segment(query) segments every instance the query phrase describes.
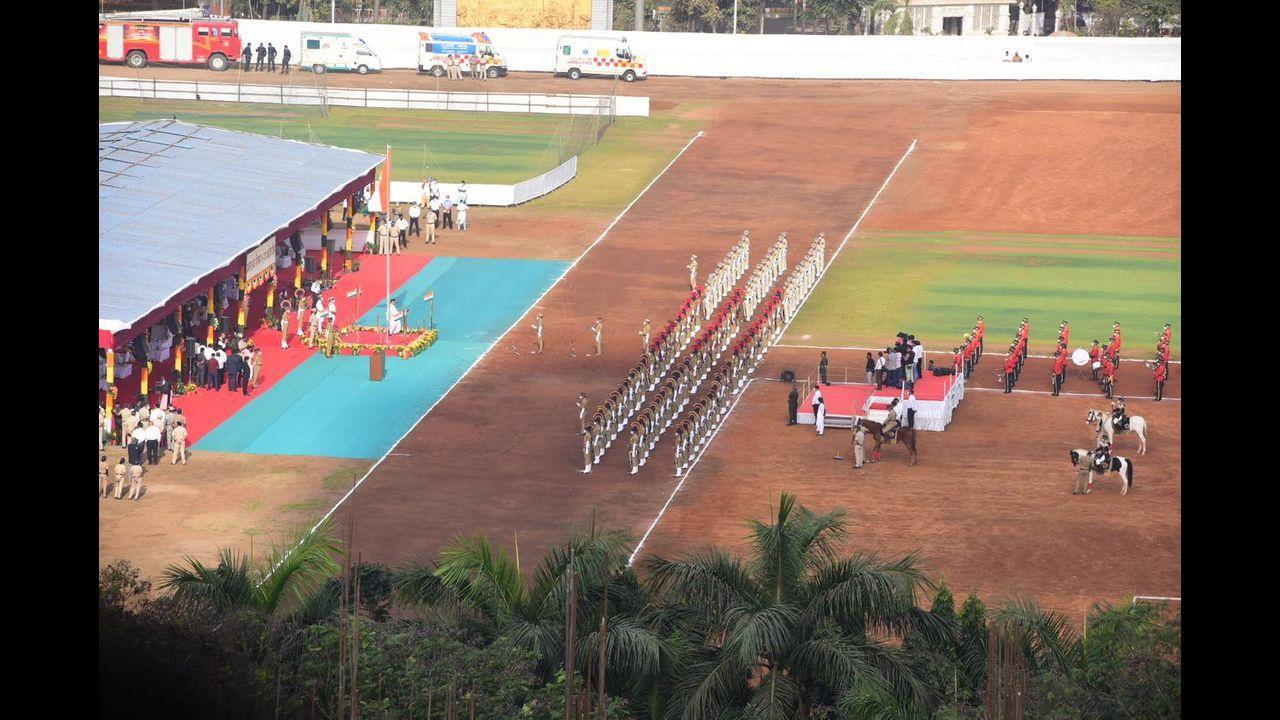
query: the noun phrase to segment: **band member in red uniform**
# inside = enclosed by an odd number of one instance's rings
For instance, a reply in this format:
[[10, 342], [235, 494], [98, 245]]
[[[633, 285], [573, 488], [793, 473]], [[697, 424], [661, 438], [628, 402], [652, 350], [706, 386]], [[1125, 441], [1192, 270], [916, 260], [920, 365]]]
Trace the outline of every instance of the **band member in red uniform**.
[[1067, 359], [1067, 345], [1061, 344], [1055, 358], [1053, 368], [1053, 396], [1058, 396], [1063, 383], [1065, 379], [1065, 370]]
[[1092, 369], [1092, 379], [1097, 381], [1099, 372], [1097, 363], [1101, 362], [1102, 351], [1098, 340], [1094, 339], [1089, 352], [1090, 361]]
[[1168, 370], [1167, 361], [1157, 362], [1154, 372], [1155, 388], [1155, 401], [1162, 401], [1163, 387], [1167, 378]]
[[1116, 366], [1109, 356], [1104, 353], [1102, 357], [1102, 383], [1107, 397], [1111, 399], [1114, 383]]
[[1005, 385], [1004, 393], [1011, 393], [1015, 379], [1015, 374], [1017, 366], [1017, 355], [1012, 350], [1007, 357], [1004, 365]]
[[974, 359], [980, 358], [982, 353], [984, 350], [984, 342], [985, 322], [982, 315], [978, 315], [974, 333], [975, 337], [974, 338], [977, 343], [977, 358]]

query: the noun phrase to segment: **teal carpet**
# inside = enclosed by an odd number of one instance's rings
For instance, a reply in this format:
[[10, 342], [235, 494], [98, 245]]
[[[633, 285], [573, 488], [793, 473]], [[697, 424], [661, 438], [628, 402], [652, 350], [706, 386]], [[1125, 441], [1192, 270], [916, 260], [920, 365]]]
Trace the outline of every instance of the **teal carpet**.
[[[403, 359], [387, 356], [384, 381], [370, 382], [368, 356], [312, 357], [201, 439], [194, 449], [238, 453], [302, 455], [379, 459], [468, 369], [483, 352], [524, 313], [566, 267], [567, 262], [437, 257], [392, 294], [398, 307], [410, 309], [409, 322], [417, 327], [430, 312], [423, 298], [428, 289], [435, 291], [435, 322], [441, 338], [418, 357]], [[386, 312], [381, 302], [362, 316], [361, 324], [373, 324]], [[370, 277], [377, 285], [376, 263], [369, 263]]]

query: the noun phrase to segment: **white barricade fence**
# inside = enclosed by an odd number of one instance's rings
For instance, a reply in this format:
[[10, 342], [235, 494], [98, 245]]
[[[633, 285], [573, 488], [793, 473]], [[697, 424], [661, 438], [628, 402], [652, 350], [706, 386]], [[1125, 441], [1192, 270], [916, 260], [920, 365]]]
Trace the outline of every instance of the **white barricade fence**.
[[[467, 202], [469, 206], [508, 206], [517, 205], [547, 194], [569, 182], [577, 175], [577, 155], [550, 171], [514, 185], [467, 183]], [[401, 204], [410, 203], [421, 198], [422, 186], [420, 182], [392, 181], [391, 186], [391, 202]], [[459, 183], [439, 182], [440, 196], [457, 200]]]
[[[1052, 79], [1181, 81], [1181, 38], [1101, 38], [1002, 36], [780, 35], [591, 31], [591, 35], [626, 38], [634, 52], [644, 59], [651, 75], [726, 77], [889, 79]], [[512, 71], [552, 72], [558, 37], [583, 31], [498, 28], [436, 28], [396, 25], [306, 23], [284, 21], [240, 20], [241, 34], [247, 42], [298, 46], [301, 31], [347, 32], [365, 40], [380, 56], [385, 68], [417, 69], [418, 32], [438, 31], [456, 35], [485, 31]], [[1032, 55], [1032, 62], [1002, 63], [1005, 52]], [[574, 86], [602, 85], [606, 81], [580, 80]]]
[[273, 85], [161, 80], [99, 76], [99, 97], [126, 97], [297, 105], [320, 105], [449, 111], [628, 116], [648, 117], [649, 98], [594, 95], [457, 92], [364, 88], [318, 87], [311, 85]]

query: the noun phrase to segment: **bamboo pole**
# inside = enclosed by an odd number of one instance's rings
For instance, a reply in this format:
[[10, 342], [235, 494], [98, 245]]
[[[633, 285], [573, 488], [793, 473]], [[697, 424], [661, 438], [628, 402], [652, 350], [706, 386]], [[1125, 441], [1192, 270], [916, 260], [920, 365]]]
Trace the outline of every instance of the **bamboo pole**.
[[599, 636], [598, 683], [598, 706], [599, 720], [606, 720], [606, 663], [608, 602], [609, 574], [607, 566], [604, 581], [604, 595], [603, 610], [601, 619]]

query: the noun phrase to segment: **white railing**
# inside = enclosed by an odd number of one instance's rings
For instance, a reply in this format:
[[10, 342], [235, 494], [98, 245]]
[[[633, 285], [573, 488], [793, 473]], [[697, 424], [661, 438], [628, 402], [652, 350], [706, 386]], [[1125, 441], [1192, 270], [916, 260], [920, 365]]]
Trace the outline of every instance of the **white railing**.
[[197, 82], [99, 76], [99, 97], [122, 97], [293, 105], [319, 105], [426, 110], [648, 117], [650, 98], [596, 95], [461, 92], [366, 88], [318, 87], [311, 85], [273, 85], [215, 82]]
[[[474, 206], [507, 206], [518, 205], [549, 193], [572, 180], [577, 174], [577, 155], [548, 172], [513, 185], [487, 184], [468, 184], [468, 204]], [[392, 181], [390, 193], [392, 203], [409, 203], [421, 198], [421, 183], [406, 181]], [[458, 198], [458, 184], [440, 182], [440, 196], [448, 195], [454, 199]], [[376, 191], [371, 204], [376, 204]]]

